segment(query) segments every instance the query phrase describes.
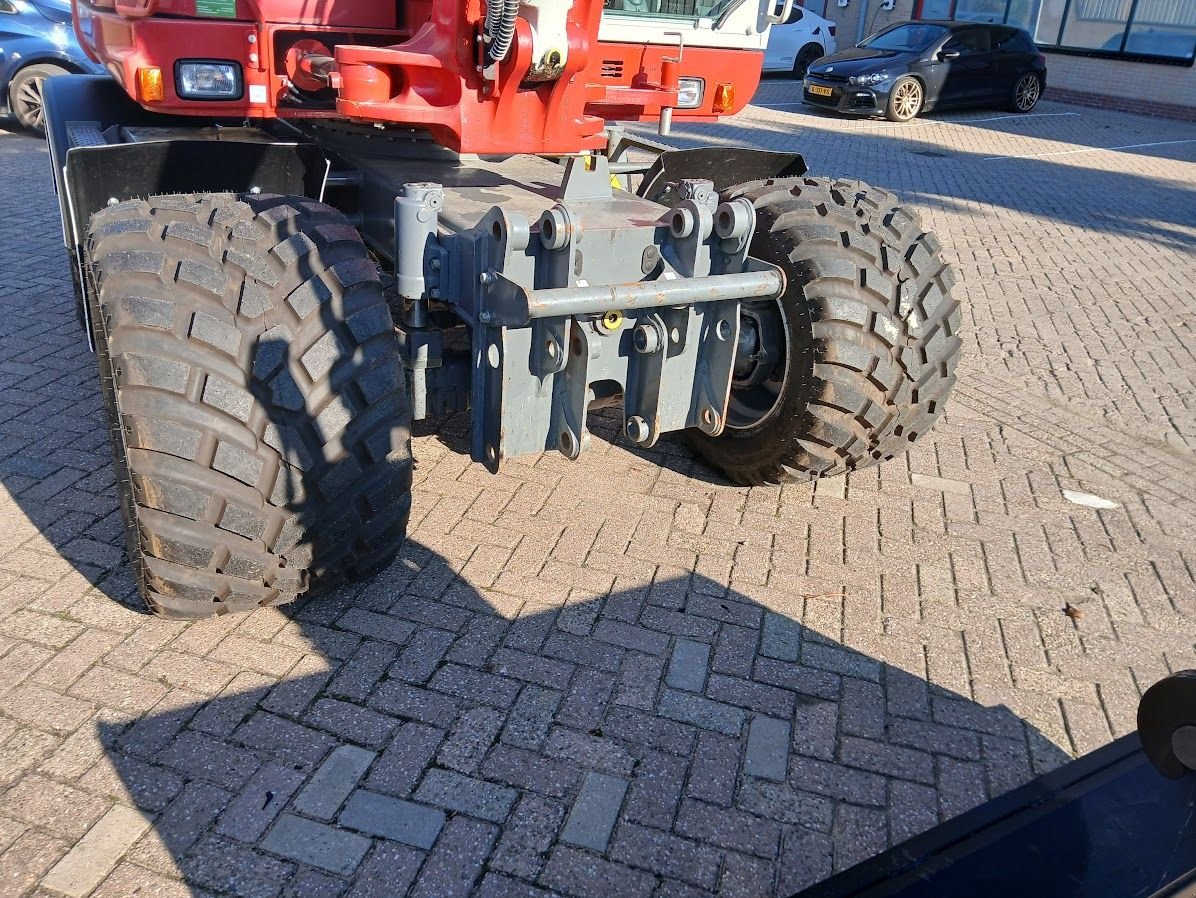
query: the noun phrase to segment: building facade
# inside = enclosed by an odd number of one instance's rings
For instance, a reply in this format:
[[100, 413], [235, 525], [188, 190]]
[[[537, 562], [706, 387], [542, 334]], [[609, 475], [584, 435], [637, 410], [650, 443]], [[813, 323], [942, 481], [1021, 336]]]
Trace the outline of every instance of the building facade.
[[1047, 97], [1088, 105], [1122, 109], [1196, 121], [1196, 0], [804, 0], [803, 6], [836, 22], [839, 48], [848, 47], [892, 23], [914, 18], [1005, 22], [1026, 28], [1048, 58]]

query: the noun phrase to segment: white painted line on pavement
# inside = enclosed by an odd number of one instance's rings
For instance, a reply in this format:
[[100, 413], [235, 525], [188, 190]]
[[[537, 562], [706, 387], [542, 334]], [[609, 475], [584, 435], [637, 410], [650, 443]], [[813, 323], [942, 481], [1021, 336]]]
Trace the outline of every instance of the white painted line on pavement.
[[1181, 144], [1196, 143], [1196, 138], [1175, 140], [1106, 147], [1093, 147], [1070, 150], [1027, 154], [986, 157], [981, 161], [996, 161], [1010, 159], [1025, 159], [1049, 157], [1106, 151], [1111, 151]]
[[969, 124], [979, 122], [997, 121], [1011, 119], [1025, 119], [1041, 117], [1081, 116], [1083, 113], [1075, 112], [1063, 112], [1059, 113], [1030, 113], [1005, 115], [987, 118], [973, 119], [965, 119], [955, 120], [954, 123], [961, 124]]

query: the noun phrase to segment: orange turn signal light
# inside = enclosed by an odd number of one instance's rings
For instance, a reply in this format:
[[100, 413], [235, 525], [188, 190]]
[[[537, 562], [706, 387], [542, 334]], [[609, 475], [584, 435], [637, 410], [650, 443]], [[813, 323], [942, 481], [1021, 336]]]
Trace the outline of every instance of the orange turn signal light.
[[138, 98], [140, 102], [161, 102], [165, 99], [163, 78], [161, 70], [156, 67], [143, 67], [137, 69], [136, 76]]
[[715, 85], [713, 96], [713, 112], [716, 114], [722, 114], [733, 110], [735, 103], [735, 89], [733, 83], [720, 82]]

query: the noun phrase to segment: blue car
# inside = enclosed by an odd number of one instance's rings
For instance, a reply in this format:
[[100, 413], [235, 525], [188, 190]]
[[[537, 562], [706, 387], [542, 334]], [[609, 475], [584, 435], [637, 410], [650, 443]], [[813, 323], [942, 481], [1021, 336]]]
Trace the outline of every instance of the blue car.
[[71, 25], [71, 4], [66, 0], [0, 0], [0, 109], [6, 104], [8, 112], [24, 127], [38, 134], [44, 134], [42, 87], [46, 78], [69, 73], [102, 74], [103, 67], [87, 58], [78, 44]]

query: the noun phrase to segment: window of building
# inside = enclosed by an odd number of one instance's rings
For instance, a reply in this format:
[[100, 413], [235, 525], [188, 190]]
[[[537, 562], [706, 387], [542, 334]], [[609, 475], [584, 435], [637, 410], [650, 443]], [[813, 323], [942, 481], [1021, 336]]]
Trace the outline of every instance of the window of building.
[[1127, 58], [1192, 66], [1196, 58], [1196, 0], [918, 0], [915, 7], [915, 17], [960, 20], [1017, 25], [1030, 32], [1039, 48], [1050, 51], [1081, 53], [1098, 57]]

